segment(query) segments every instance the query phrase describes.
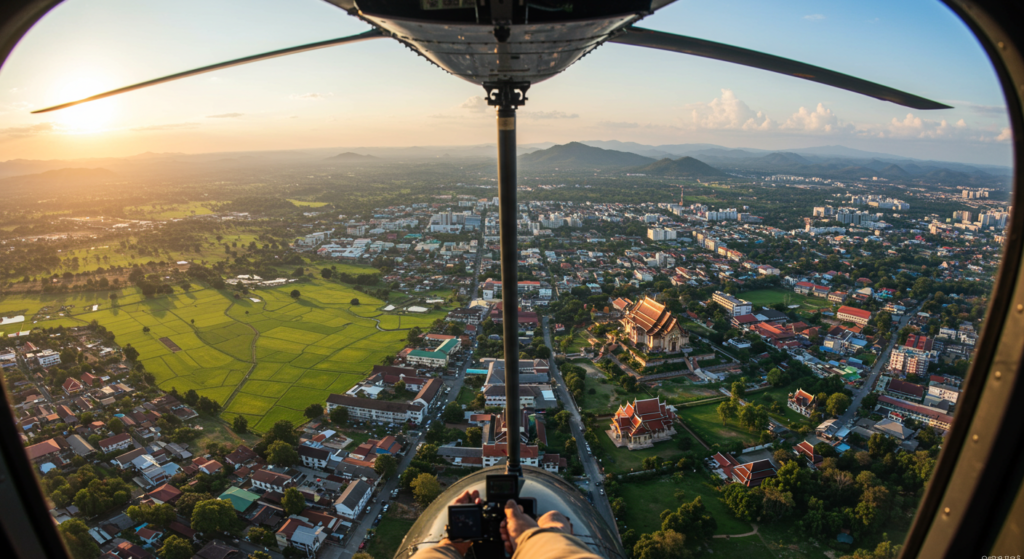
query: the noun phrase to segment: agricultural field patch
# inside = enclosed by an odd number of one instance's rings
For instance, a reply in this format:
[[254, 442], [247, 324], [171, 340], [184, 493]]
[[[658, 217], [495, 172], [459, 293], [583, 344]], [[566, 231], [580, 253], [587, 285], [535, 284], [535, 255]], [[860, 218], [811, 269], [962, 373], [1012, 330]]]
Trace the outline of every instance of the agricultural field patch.
[[[190, 292], [146, 298], [135, 288], [120, 289], [116, 304], [108, 299], [109, 292], [8, 296], [0, 299], [0, 316], [14, 313], [40, 317], [34, 326], [83, 325], [94, 320], [114, 332], [119, 345], [130, 344], [140, 352], [140, 362], [155, 376], [159, 388], [182, 392], [192, 389], [225, 405], [222, 420], [244, 414], [251, 430], [262, 431], [281, 419], [303, 422], [302, 412], [310, 403], [323, 403], [328, 394], [347, 391], [387, 355], [394, 355], [404, 345], [407, 331], [379, 331], [373, 316], [385, 320], [385, 328], [427, 326], [445, 313], [441, 310], [414, 316], [380, 314], [384, 302], [338, 283], [314, 279], [274, 288], [253, 290], [250, 296], [262, 300], [256, 304], [245, 297], [235, 298], [233, 291], [218, 291], [194, 284]], [[336, 265], [339, 272], [353, 274], [377, 272], [368, 268]], [[253, 366], [253, 340], [256, 362], [250, 378], [230, 403], [226, 402]], [[76, 305], [63, 316], [57, 316], [60, 305]], [[299, 289], [303, 295], [297, 300], [290, 298], [291, 289]], [[359, 298], [360, 305], [350, 305], [353, 298]]]

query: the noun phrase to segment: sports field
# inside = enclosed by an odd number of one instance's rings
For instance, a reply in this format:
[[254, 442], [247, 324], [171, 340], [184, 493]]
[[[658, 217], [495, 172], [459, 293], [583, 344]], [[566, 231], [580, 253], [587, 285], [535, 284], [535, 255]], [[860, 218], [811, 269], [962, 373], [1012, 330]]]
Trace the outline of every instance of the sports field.
[[825, 299], [797, 294], [791, 290], [776, 288], [744, 292], [736, 296], [749, 301], [755, 305], [755, 309], [761, 306], [770, 306], [778, 303], [782, 303], [787, 305], [800, 305], [802, 310], [813, 310], [830, 307], [832, 304]]
[[[48, 305], [75, 304], [71, 317], [56, 317], [32, 325], [38, 327], [82, 325], [94, 320], [113, 331], [120, 346], [131, 344], [137, 349], [147, 370], [155, 375], [161, 389], [193, 390], [226, 405], [221, 417], [229, 421], [238, 414], [248, 417], [250, 429], [263, 432], [281, 418], [301, 423], [303, 410], [311, 403], [323, 403], [328, 394], [346, 391], [362, 378], [386, 355], [396, 353], [403, 347], [407, 328], [428, 326], [447, 311], [410, 315], [388, 315], [378, 310], [384, 303], [344, 285], [317, 280], [251, 292], [259, 304], [244, 297], [236, 300], [231, 292], [204, 288], [146, 300], [135, 288], [121, 291], [117, 305], [112, 307], [105, 293], [48, 296], [36, 295], [4, 298], [0, 303], [0, 314], [18, 312], [30, 317], [41, 307]], [[301, 290], [301, 297], [295, 301], [289, 294], [293, 288]], [[396, 331], [378, 331], [376, 319], [384, 330], [402, 328]], [[357, 297], [361, 304], [355, 307], [349, 303]], [[98, 311], [90, 311], [93, 304], [100, 304]], [[170, 347], [161, 338], [170, 339]]]

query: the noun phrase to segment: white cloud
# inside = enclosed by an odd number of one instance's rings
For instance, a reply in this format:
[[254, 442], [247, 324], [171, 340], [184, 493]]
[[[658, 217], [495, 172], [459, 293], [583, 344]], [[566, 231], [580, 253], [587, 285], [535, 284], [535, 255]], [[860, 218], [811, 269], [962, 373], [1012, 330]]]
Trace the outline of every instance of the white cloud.
[[330, 92], [324, 93], [315, 93], [297, 94], [288, 97], [293, 100], [308, 101], [321, 101], [334, 95]]
[[199, 126], [199, 123], [189, 122], [184, 122], [182, 123], [173, 123], [154, 125], [144, 126], [132, 128], [129, 130], [136, 132], [147, 132], [162, 131], [194, 128]]
[[14, 139], [40, 135], [57, 131], [52, 123], [47, 122], [29, 126], [21, 127], [12, 127], [0, 129], [0, 137], [10, 138]]
[[524, 111], [519, 115], [524, 118], [541, 119], [574, 119], [579, 117], [579, 115], [575, 113], [571, 113], [571, 114], [555, 110], [557, 111], [542, 111], [534, 112]]
[[826, 19], [826, 16], [825, 16], [821, 14], [809, 14], [811, 15], [807, 15], [803, 16], [803, 19], [813, 21], [818, 21]]
[[459, 108], [475, 112], [484, 112], [490, 109], [485, 98], [479, 96], [475, 96], [467, 99], [459, 105]]
[[925, 119], [915, 116], [909, 112], [903, 120], [893, 118], [887, 126], [888, 135], [898, 137], [914, 137], [927, 139], [946, 138], [959, 134], [958, 132], [967, 128], [966, 123], [961, 119], [955, 125], [951, 125], [944, 119], [938, 121]]
[[620, 129], [627, 129], [638, 128], [640, 125], [636, 122], [608, 121], [602, 121], [597, 123], [598, 126], [607, 128]]
[[995, 141], [1012, 141], [1012, 130], [1008, 127], [1004, 128], [998, 136], [996, 136]]
[[819, 103], [814, 111], [809, 111], [806, 107], [802, 107], [781, 125], [781, 129], [788, 129], [813, 132], [831, 133], [852, 130], [852, 125], [840, 121], [836, 115], [829, 109], [825, 108], [822, 103]]
[[754, 111], [744, 102], [736, 97], [733, 91], [728, 89], [722, 89], [722, 95], [708, 103], [702, 103], [687, 105], [686, 108], [691, 109], [691, 116], [693, 124], [699, 128], [714, 129], [770, 130], [775, 127], [775, 122], [770, 119], [761, 111]]

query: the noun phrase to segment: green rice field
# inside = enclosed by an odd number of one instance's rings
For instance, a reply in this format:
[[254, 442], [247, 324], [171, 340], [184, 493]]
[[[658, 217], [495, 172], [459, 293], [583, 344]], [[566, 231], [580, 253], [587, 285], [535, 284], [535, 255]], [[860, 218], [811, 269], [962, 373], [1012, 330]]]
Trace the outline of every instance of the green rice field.
[[[26, 326], [47, 327], [83, 325], [95, 320], [116, 334], [117, 344], [135, 346], [146, 369], [155, 375], [160, 389], [194, 390], [225, 405], [221, 417], [229, 422], [235, 415], [246, 415], [251, 429], [262, 433], [280, 419], [303, 422], [303, 411], [310, 403], [323, 403], [329, 394], [345, 392], [359, 381], [386, 355], [397, 353], [405, 344], [406, 330], [415, 326], [426, 327], [448, 312], [444, 310], [421, 314], [387, 315], [378, 310], [385, 303], [344, 285], [318, 280], [253, 291], [248, 297], [234, 298], [234, 292], [200, 288], [188, 292], [146, 299], [134, 288], [122, 290], [114, 307], [105, 292], [46, 295], [10, 296], [0, 300], [0, 315], [26, 314]], [[75, 305], [68, 316], [60, 316], [54, 311], [61, 305]], [[39, 314], [37, 324], [32, 324], [33, 315], [47, 305], [55, 312]], [[160, 340], [166, 337], [181, 350], [173, 351]], [[303, 294], [296, 300], [288, 295], [296, 287]], [[380, 319], [382, 329], [399, 329], [395, 331], [379, 331], [374, 318]], [[361, 305], [351, 306], [351, 299], [359, 298]]]

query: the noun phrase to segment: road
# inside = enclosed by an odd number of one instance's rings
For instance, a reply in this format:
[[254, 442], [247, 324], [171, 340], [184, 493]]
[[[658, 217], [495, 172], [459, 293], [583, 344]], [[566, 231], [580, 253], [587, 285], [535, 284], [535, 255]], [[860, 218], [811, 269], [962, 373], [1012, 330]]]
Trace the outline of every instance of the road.
[[898, 325], [891, 333], [891, 341], [885, 350], [880, 354], [871, 370], [869, 377], [859, 389], [855, 390], [851, 404], [843, 415], [838, 418], [839, 425], [844, 426], [854, 419], [863, 399], [873, 388], [882, 368], [888, 362], [889, 356], [897, 341], [899, 330], [908, 324], [912, 316], [917, 313], [921, 307], [919, 306], [911, 310], [909, 308], [898, 321]]
[[552, 351], [552, 357], [549, 361], [551, 373], [556, 381], [559, 397], [565, 405], [565, 409], [571, 413], [570, 429], [577, 442], [579, 457], [589, 481], [587, 487], [593, 498], [595, 507], [605, 520], [610, 528], [617, 533], [615, 518], [613, 514], [606, 496], [600, 494], [601, 490], [595, 483], [604, 479], [600, 466], [595, 457], [587, 454], [582, 419], [576, 406], [566, 387], [565, 382], [560, 373], [553, 357], [555, 353], [547, 317], [542, 317], [542, 323], [545, 343]]
[[[375, 494], [371, 501], [371, 509], [369, 514], [364, 514], [359, 521], [355, 522], [341, 545], [341, 557], [346, 558], [359, 551], [358, 547], [363, 540], [367, 530], [373, 527], [373, 521], [381, 511], [382, 506], [390, 500], [390, 494], [398, 485], [400, 476], [406, 469], [415, 455], [416, 446], [424, 440], [425, 430], [420, 428], [420, 436], [414, 438], [409, 437], [405, 456], [400, 459], [395, 477], [375, 489]], [[456, 375], [442, 376], [444, 384], [451, 389], [447, 395], [443, 396], [427, 416], [427, 420], [437, 420], [446, 405], [455, 399], [464, 382], [465, 372], [472, 359], [468, 355]]]
[[30, 372], [28, 365], [20, 354], [16, 357], [19, 368], [27, 380], [32, 383], [49, 404], [54, 404], [54, 401], [51, 395], [45, 386], [34, 378], [34, 374]]

